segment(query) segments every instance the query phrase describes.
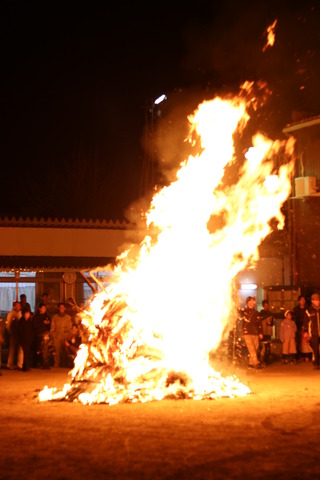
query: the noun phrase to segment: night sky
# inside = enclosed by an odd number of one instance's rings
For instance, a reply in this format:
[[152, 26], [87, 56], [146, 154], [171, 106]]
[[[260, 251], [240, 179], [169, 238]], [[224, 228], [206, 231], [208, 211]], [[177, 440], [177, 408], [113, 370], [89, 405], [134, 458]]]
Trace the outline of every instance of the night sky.
[[[229, 92], [237, 93], [241, 83], [246, 80], [265, 80], [273, 91], [269, 104], [257, 121], [257, 126], [279, 137], [283, 127], [292, 121], [292, 111], [305, 111], [307, 115], [320, 114], [319, 78], [320, 74], [320, 15], [318, 2], [271, 1], [262, 7], [259, 2], [215, 1], [198, 1], [192, 6], [186, 2], [153, 2], [145, 6], [140, 2], [87, 2], [85, 6], [80, 2], [1, 0], [1, 151], [1, 190], [0, 217], [13, 216], [54, 218], [121, 219], [128, 214], [132, 202], [139, 198], [143, 190], [143, 166], [150, 155], [145, 148], [145, 128], [150, 119], [150, 107], [155, 99], [164, 92], [168, 98], [157, 112], [155, 127], [160, 128], [162, 145], [157, 150], [161, 162], [170, 166], [182, 160], [186, 118], [202, 100]], [[275, 46], [263, 53], [266, 28], [277, 18]], [[156, 182], [167, 181], [156, 171]]]

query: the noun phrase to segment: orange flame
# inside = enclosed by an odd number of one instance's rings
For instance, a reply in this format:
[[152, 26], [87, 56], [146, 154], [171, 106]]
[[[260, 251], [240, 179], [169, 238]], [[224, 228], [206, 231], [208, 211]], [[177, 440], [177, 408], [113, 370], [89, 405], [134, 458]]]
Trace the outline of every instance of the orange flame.
[[264, 46], [262, 50], [263, 50], [264, 53], [268, 47], [272, 47], [274, 45], [275, 41], [275, 28], [277, 23], [277, 19], [269, 26], [268, 26], [266, 30], [267, 38], [266, 44]]
[[[60, 392], [46, 387], [39, 395], [40, 401], [63, 398], [88, 404], [95, 403], [114, 404], [123, 401], [148, 401], [171, 396], [198, 399], [249, 394], [251, 390], [234, 376], [224, 378], [210, 366], [209, 356], [219, 345], [227, 328], [234, 316], [235, 306], [233, 300], [234, 278], [248, 263], [258, 258], [258, 245], [270, 232], [269, 220], [275, 216], [283, 226], [282, 205], [291, 191], [290, 176], [294, 165], [290, 158], [294, 144], [292, 137], [286, 141], [272, 141], [259, 132], [253, 137], [251, 146], [246, 153], [237, 183], [226, 187], [223, 182], [224, 172], [235, 164], [234, 133], [241, 134], [249, 119], [248, 107], [251, 103], [240, 96], [227, 101], [219, 97], [203, 102], [190, 117], [190, 141], [197, 134], [200, 144], [199, 152], [185, 160], [181, 165], [176, 180], [156, 194], [146, 215], [146, 235], [140, 246], [133, 246], [118, 257], [113, 282], [93, 298], [81, 321], [89, 338], [81, 347], [71, 372], [72, 382]], [[276, 171], [273, 158], [281, 153], [284, 160], [280, 168]], [[214, 231], [208, 226], [214, 223]]]

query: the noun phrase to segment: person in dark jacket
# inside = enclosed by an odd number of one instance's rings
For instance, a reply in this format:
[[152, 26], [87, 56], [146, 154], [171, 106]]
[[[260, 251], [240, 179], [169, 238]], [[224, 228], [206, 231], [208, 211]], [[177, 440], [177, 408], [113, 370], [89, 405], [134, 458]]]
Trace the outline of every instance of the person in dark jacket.
[[295, 322], [297, 327], [297, 331], [296, 340], [297, 346], [298, 360], [304, 360], [305, 356], [304, 352], [301, 351], [300, 348], [304, 331], [304, 327], [305, 317], [307, 307], [306, 303], [306, 299], [304, 295], [299, 295], [298, 300], [298, 304], [294, 307], [293, 312], [293, 319]]
[[19, 321], [18, 326], [18, 340], [23, 350], [24, 358], [22, 370], [25, 371], [30, 371], [30, 360], [31, 348], [33, 337], [32, 314], [30, 307], [26, 306], [22, 311], [22, 315]]
[[243, 311], [243, 315], [242, 322], [243, 320], [242, 333], [249, 355], [249, 368], [254, 368], [261, 369], [261, 364], [258, 357], [259, 342], [263, 337], [263, 330], [262, 325], [261, 318], [255, 307], [256, 302], [254, 297], [250, 296], [246, 298], [246, 307]]
[[[44, 303], [40, 303], [38, 307], [37, 313], [33, 317], [32, 321], [33, 327], [33, 340], [32, 349], [33, 363], [35, 367], [44, 367], [44, 361], [42, 349], [42, 345], [45, 334], [50, 332], [51, 319], [47, 312], [47, 308]], [[47, 362], [45, 362], [47, 367]]]
[[319, 370], [319, 354], [320, 332], [320, 294], [314, 293], [311, 297], [311, 306], [306, 309], [305, 318], [305, 326], [311, 338], [310, 342], [313, 352], [314, 359], [313, 361], [313, 365], [315, 369]]

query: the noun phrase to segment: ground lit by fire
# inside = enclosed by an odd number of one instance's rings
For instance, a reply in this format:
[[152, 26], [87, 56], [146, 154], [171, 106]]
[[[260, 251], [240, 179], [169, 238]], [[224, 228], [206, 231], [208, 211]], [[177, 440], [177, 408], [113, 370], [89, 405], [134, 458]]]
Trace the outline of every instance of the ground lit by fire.
[[[197, 399], [240, 396], [249, 394], [251, 390], [234, 376], [224, 378], [210, 366], [210, 355], [218, 348], [234, 317], [234, 277], [258, 257], [258, 245], [271, 232], [270, 219], [276, 218], [281, 229], [284, 221], [281, 208], [291, 191], [291, 183], [293, 140], [272, 141], [257, 131], [243, 155], [242, 163], [235, 182], [230, 185], [222, 184], [225, 171], [236, 163], [234, 139], [236, 133], [240, 138], [249, 120], [249, 109], [258, 108], [257, 100], [249, 94], [253, 85], [246, 85], [235, 98], [223, 99], [218, 97], [202, 103], [189, 118], [190, 130], [189, 141], [195, 153], [182, 163], [174, 181], [154, 195], [149, 211], [145, 213], [145, 236], [140, 245], [134, 245], [118, 257], [113, 274], [114, 281], [104, 290], [95, 295], [82, 317], [82, 323], [87, 333], [87, 341], [81, 345], [71, 376], [71, 382], [60, 391], [45, 387], [39, 394], [40, 401], [63, 399], [89, 404], [96, 403], [142, 402], [167, 398], [184, 398]], [[281, 165], [273, 159], [280, 156]]]

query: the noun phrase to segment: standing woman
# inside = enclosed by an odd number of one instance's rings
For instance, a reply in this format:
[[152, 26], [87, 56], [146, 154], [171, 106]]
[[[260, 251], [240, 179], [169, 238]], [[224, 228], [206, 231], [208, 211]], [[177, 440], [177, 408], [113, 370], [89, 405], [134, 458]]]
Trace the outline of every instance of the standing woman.
[[32, 317], [32, 313], [29, 306], [23, 307], [22, 314], [18, 326], [18, 340], [23, 350], [24, 358], [22, 370], [25, 371], [30, 371], [30, 361], [31, 347], [33, 339], [33, 330]]
[[296, 340], [297, 326], [293, 318], [293, 312], [289, 310], [285, 311], [284, 319], [281, 323], [280, 332], [280, 337], [282, 344], [283, 363], [286, 364], [290, 361], [292, 363], [296, 363], [296, 353], [297, 355]]

